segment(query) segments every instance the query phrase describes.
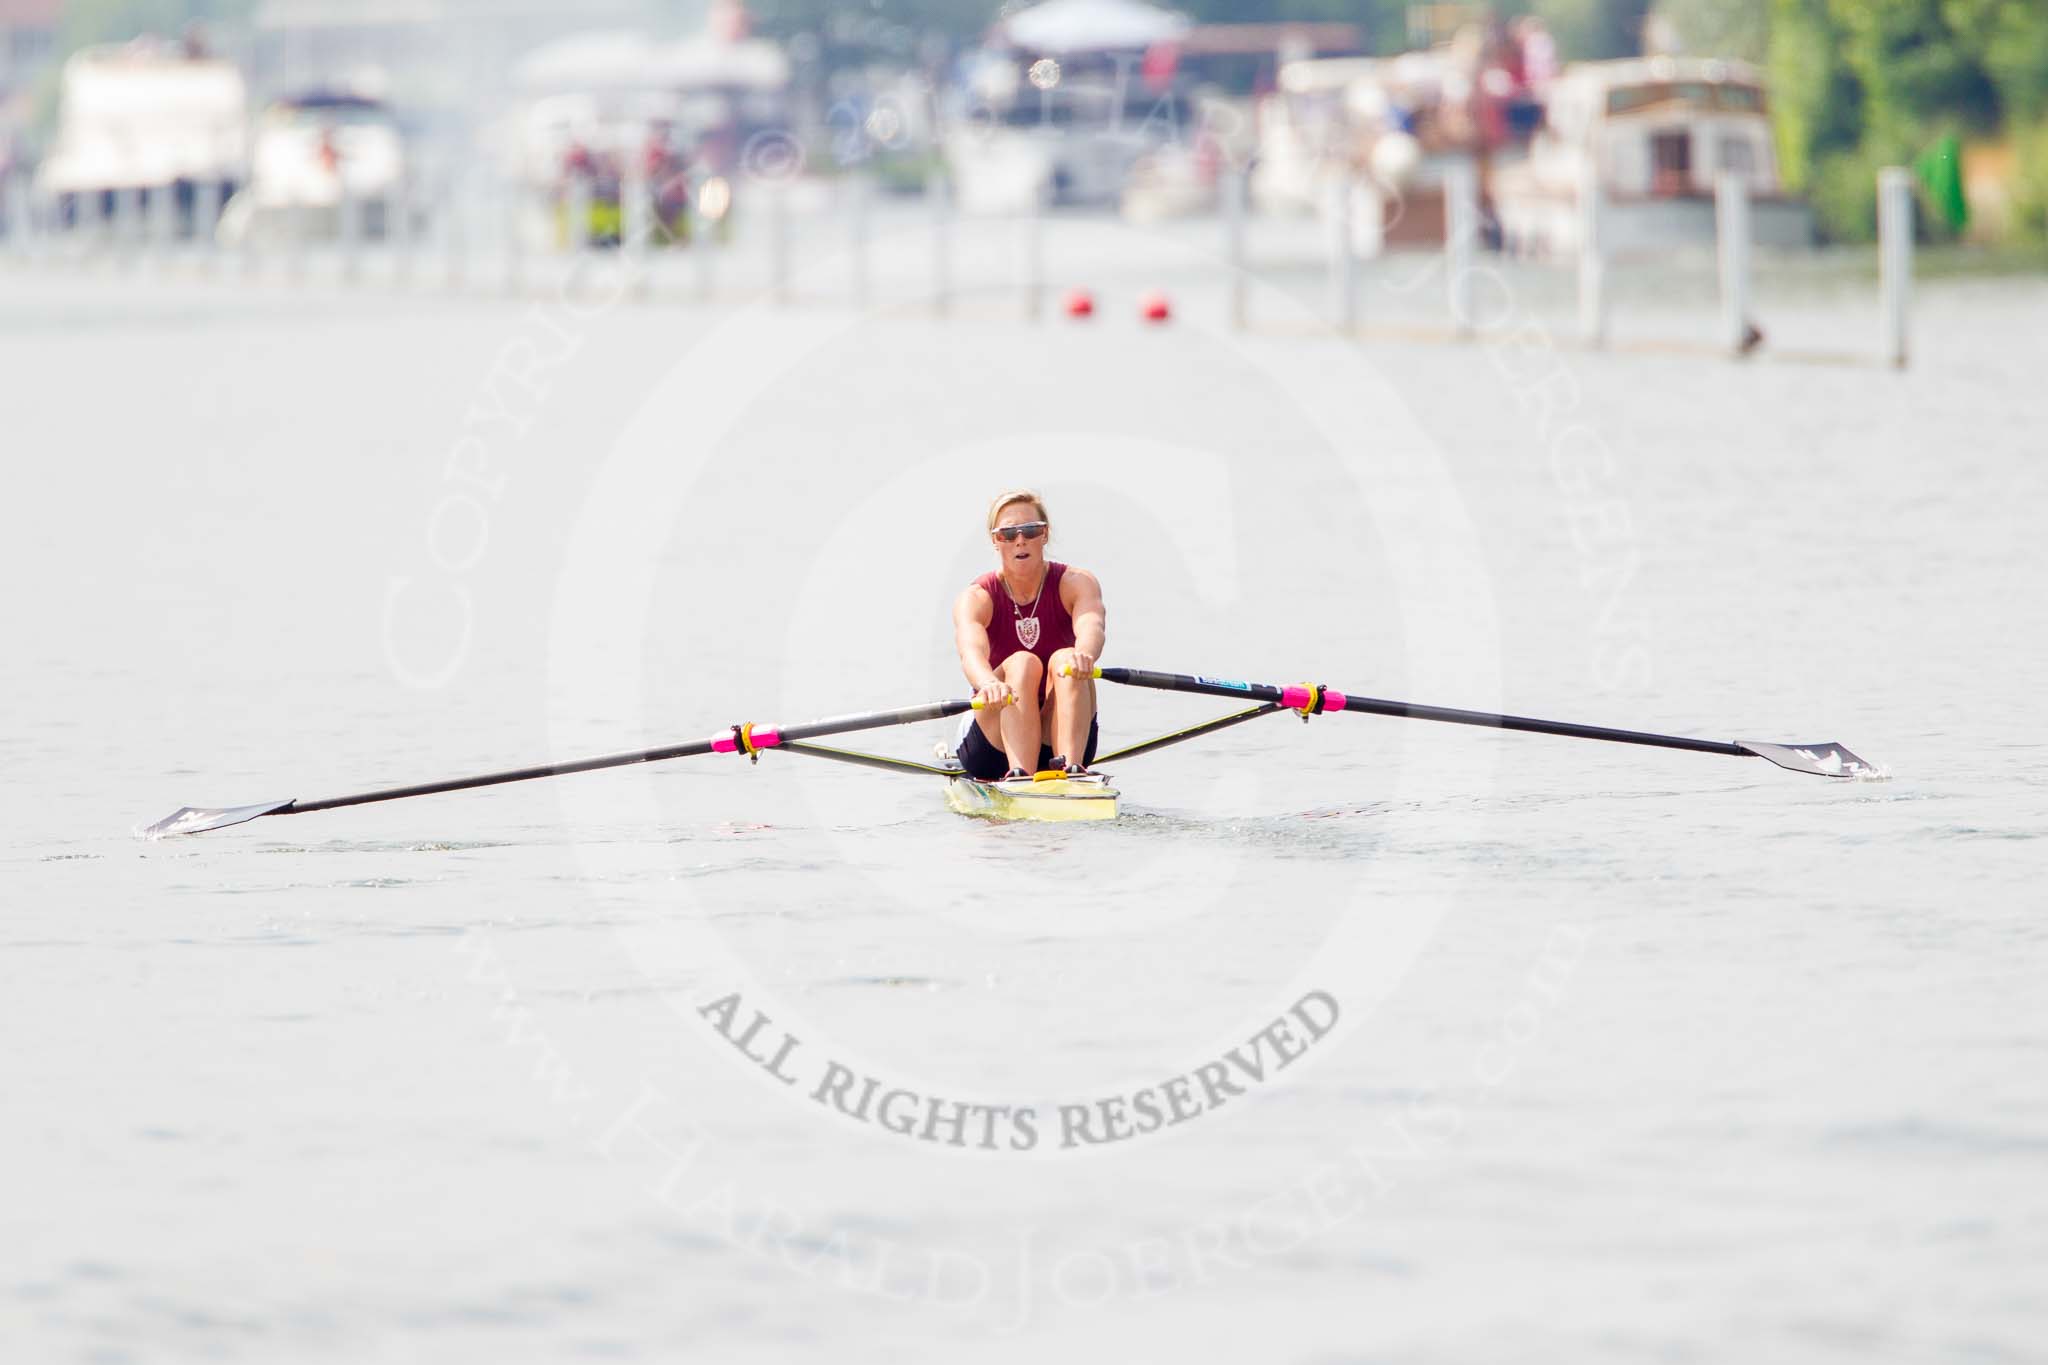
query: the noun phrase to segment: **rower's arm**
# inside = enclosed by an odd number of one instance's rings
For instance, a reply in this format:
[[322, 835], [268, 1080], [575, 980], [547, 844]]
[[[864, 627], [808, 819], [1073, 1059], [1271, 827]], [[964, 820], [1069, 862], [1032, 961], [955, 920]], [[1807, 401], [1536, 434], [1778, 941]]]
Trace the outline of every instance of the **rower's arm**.
[[1106, 641], [1106, 610], [1099, 581], [1092, 573], [1070, 567], [1062, 578], [1062, 595], [1074, 625], [1077, 650], [1094, 660], [1100, 660]]
[[970, 585], [956, 600], [953, 613], [956, 637], [956, 647], [963, 672], [970, 685], [977, 691], [987, 685], [996, 675], [990, 659], [991, 647], [988, 630], [993, 614], [993, 604], [988, 594], [978, 585]]

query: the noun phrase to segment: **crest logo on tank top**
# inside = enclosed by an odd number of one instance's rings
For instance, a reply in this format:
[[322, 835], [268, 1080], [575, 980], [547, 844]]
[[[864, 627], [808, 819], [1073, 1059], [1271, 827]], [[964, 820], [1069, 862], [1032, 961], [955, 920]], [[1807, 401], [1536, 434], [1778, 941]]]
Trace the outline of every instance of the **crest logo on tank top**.
[[1036, 616], [1019, 618], [1015, 622], [1015, 631], [1020, 644], [1027, 650], [1035, 649], [1040, 637], [1040, 624]]

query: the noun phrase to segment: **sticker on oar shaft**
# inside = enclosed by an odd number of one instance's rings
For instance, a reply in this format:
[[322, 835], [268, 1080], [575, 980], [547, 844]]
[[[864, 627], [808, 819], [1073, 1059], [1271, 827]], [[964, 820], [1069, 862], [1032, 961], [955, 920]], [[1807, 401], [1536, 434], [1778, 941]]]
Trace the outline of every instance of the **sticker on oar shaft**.
[[1210, 686], [1226, 688], [1237, 691], [1250, 693], [1253, 689], [1254, 685], [1248, 682], [1210, 677], [1199, 675], [1193, 675], [1193, 680], [1198, 683]]

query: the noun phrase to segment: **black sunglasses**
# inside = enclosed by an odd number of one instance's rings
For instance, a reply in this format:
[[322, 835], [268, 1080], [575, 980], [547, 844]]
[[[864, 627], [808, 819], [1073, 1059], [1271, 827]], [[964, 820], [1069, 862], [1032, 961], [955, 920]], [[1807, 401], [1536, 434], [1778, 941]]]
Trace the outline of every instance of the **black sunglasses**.
[[1021, 536], [1027, 540], [1037, 540], [1048, 531], [1048, 522], [1037, 521], [1008, 526], [993, 528], [994, 534], [1005, 542], [1014, 542]]

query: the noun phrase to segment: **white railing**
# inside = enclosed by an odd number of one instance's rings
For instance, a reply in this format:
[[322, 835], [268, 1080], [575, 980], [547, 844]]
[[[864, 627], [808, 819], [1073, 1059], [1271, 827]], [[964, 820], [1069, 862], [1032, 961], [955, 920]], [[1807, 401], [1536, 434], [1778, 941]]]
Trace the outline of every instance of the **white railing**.
[[[1047, 292], [1116, 284], [1101, 273], [1144, 271], [1143, 253], [1111, 265], [1070, 257], [1062, 248], [1104, 223], [1040, 207], [1008, 219], [961, 218], [942, 176], [934, 175], [920, 206], [884, 200], [874, 180], [854, 174], [811, 180], [774, 177], [696, 185], [686, 241], [670, 235], [645, 176], [626, 178], [616, 216], [597, 232], [591, 186], [579, 179], [556, 193], [451, 173], [426, 186], [411, 182], [386, 201], [346, 198], [325, 217], [302, 211], [294, 230], [269, 234], [216, 185], [193, 185], [183, 200], [131, 191], [56, 201], [37, 197], [19, 174], [0, 184], [0, 261], [352, 288], [434, 289], [515, 296], [556, 289], [606, 251], [628, 272], [630, 297], [684, 305], [759, 297], [777, 304], [899, 308], [922, 298], [934, 316], [1015, 309], [1032, 322], [1064, 315], [1047, 307]], [[1311, 305], [1343, 337], [1392, 332], [1414, 339], [1468, 340], [1497, 326], [1502, 291], [1527, 290], [1563, 318], [1553, 330], [1586, 346], [1756, 354], [1764, 341], [1750, 190], [1742, 176], [1724, 173], [1714, 184], [1711, 297], [1686, 325], [1695, 336], [1615, 338], [1616, 323], [1634, 321], [1619, 299], [1606, 202], [1591, 192], [1576, 206], [1576, 246], [1562, 268], [1486, 252], [1479, 178], [1473, 166], [1453, 164], [1442, 180], [1444, 229], [1439, 247], [1362, 254], [1359, 212], [1380, 213], [1384, 201], [1354, 176], [1333, 176], [1322, 223], [1252, 214], [1243, 171], [1224, 170], [1209, 214], [1123, 228], [1199, 248], [1211, 264], [1177, 276], [1176, 288], [1213, 303], [1219, 327], [1255, 331], [1276, 321], [1257, 296], [1276, 287]], [[1914, 214], [1909, 174], [1894, 167], [1879, 176], [1879, 326], [1869, 342], [1844, 355], [1902, 367], [1908, 358]], [[1660, 288], [1654, 325], [1682, 316]], [[818, 262], [844, 257], [822, 274]]]

